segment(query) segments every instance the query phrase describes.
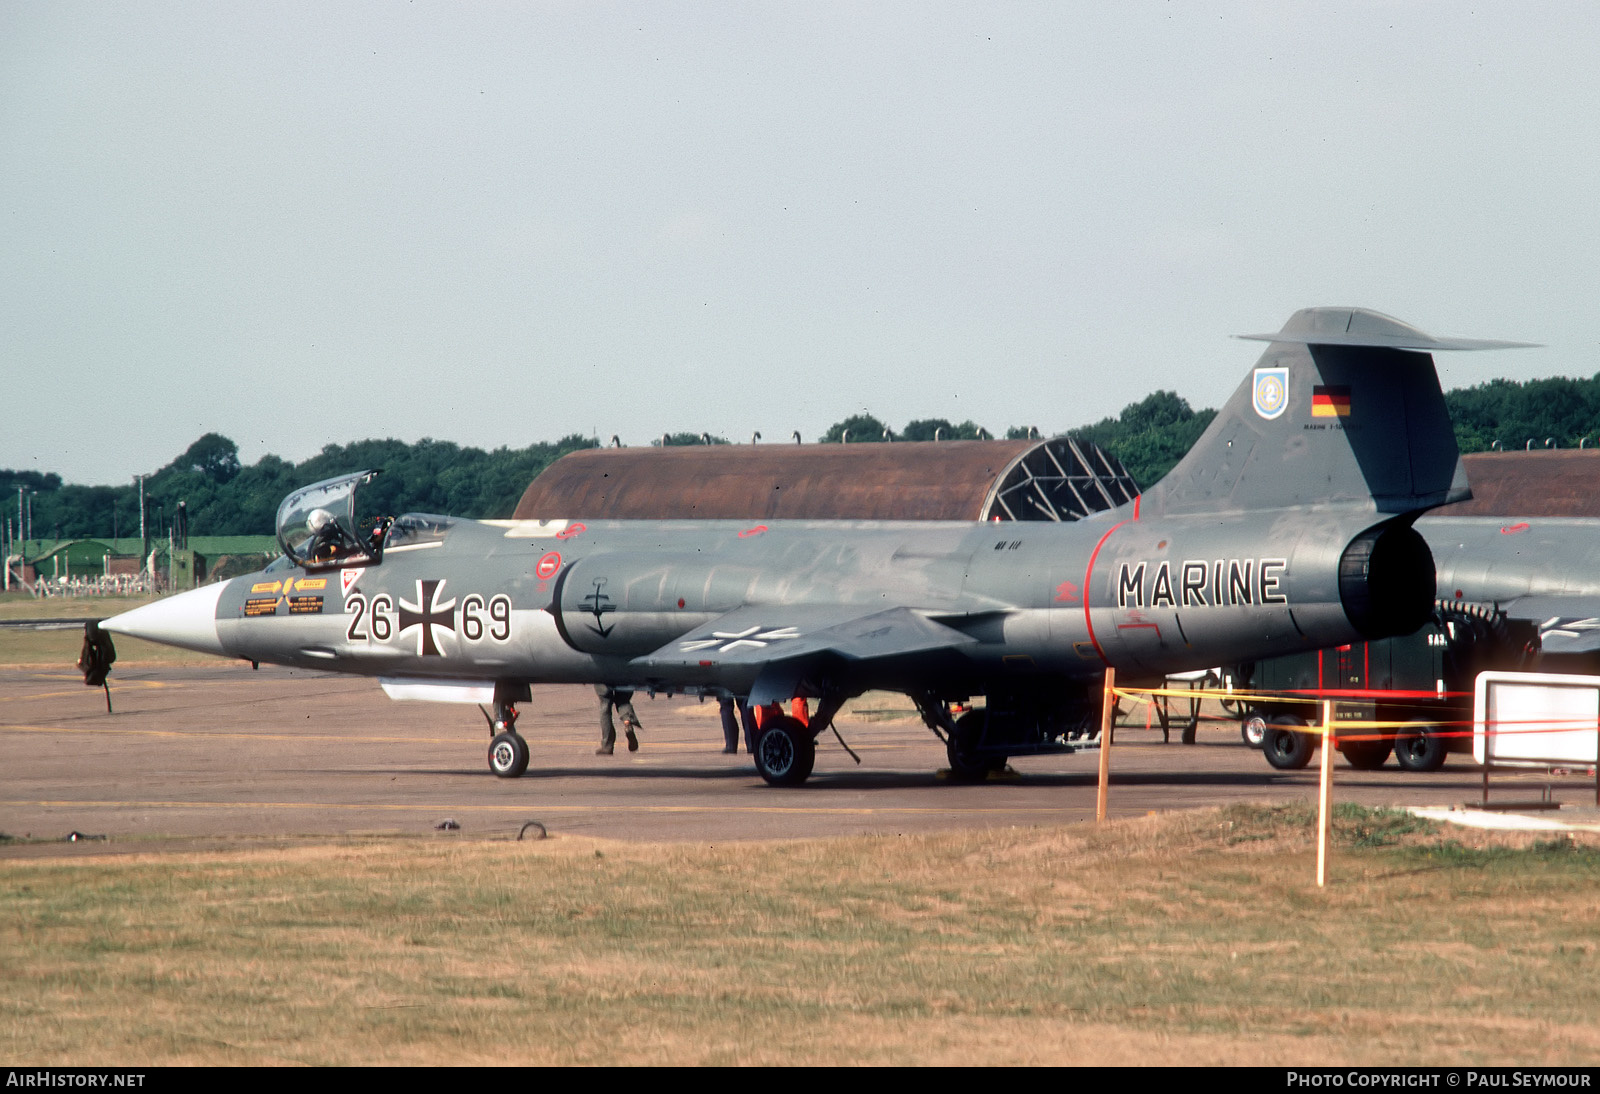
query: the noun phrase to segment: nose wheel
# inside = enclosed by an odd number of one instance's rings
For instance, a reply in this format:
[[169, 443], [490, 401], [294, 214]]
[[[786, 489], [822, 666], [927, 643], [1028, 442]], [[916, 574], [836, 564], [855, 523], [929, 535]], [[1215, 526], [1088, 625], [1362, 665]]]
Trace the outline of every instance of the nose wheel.
[[501, 778], [518, 778], [527, 770], [530, 754], [527, 742], [516, 730], [515, 725], [518, 715], [513, 703], [497, 700], [490, 723], [492, 737], [488, 751], [488, 765], [493, 774]]
[[491, 772], [500, 778], [518, 778], [525, 772], [529, 761], [529, 749], [525, 740], [513, 730], [497, 734], [491, 741], [488, 752], [488, 761]]

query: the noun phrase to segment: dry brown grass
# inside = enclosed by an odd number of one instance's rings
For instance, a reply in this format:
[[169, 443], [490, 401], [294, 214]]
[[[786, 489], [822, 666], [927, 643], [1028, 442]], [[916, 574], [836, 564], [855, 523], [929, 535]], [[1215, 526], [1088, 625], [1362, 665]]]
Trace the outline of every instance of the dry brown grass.
[[1090, 826], [726, 845], [619, 845], [566, 837], [538, 843], [368, 842], [269, 851], [0, 863], [0, 1053], [8, 1062], [81, 1064], [244, 1063], [966, 1063], [1391, 1064], [1588, 1063], [1598, 1054], [1596, 951], [1600, 854], [1593, 846], [1438, 831], [1400, 816], [1345, 809], [1331, 888], [1314, 888], [1307, 811], [1248, 806]]
[[[84, 635], [80, 629], [39, 631], [13, 628], [0, 628], [0, 667], [29, 667], [48, 666], [68, 669], [76, 664]], [[223, 663], [224, 659], [201, 653], [178, 649], [127, 637], [117, 636], [114, 641], [118, 656], [117, 667], [140, 664], [183, 665]]]
[[37, 598], [14, 592], [0, 595], [0, 619], [50, 618], [55, 619], [104, 618], [148, 603], [158, 598], [151, 596], [126, 596]]
[[[42, 631], [29, 628], [0, 627], [0, 666], [39, 666], [70, 667], [76, 663], [83, 637], [81, 628]], [[36, 599], [18, 594], [0, 596], [0, 620], [25, 619], [83, 619], [106, 618], [153, 601], [155, 597], [87, 597]], [[150, 664], [219, 664], [220, 658], [125, 637], [115, 637], [119, 665]]]

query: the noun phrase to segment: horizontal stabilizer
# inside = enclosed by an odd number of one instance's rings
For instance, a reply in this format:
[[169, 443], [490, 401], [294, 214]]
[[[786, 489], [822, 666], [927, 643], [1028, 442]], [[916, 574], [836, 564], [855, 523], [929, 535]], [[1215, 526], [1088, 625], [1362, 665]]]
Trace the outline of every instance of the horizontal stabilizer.
[[1539, 344], [1524, 342], [1435, 337], [1392, 317], [1368, 309], [1352, 308], [1319, 308], [1300, 311], [1277, 333], [1236, 335], [1239, 339], [1297, 344], [1368, 347], [1428, 351], [1459, 351], [1522, 348], [1538, 348]]

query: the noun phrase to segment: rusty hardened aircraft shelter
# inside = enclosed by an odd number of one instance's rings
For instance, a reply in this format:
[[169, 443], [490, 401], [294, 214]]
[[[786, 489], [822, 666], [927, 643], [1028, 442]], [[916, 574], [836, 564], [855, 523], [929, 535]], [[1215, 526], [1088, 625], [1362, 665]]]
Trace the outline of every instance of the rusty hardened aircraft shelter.
[[1462, 457], [1474, 497], [1433, 510], [1430, 515], [1457, 517], [1476, 516], [1527, 516], [1600, 518], [1600, 448], [1495, 451], [1466, 454]]
[[1129, 502], [1139, 490], [1118, 459], [1090, 443], [1062, 437], [1044, 440], [907, 442], [855, 444], [726, 445], [592, 449], [571, 453], [552, 464], [531, 483], [515, 510], [515, 519], [793, 519], [1070, 521]]

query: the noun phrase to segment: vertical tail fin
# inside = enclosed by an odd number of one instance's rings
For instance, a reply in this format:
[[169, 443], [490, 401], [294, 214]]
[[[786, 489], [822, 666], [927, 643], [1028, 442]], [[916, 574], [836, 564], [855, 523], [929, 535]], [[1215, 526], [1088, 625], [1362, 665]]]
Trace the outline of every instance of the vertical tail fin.
[[1250, 375], [1184, 459], [1145, 495], [1141, 504], [1146, 515], [1231, 512], [1313, 505], [1360, 509], [1380, 514], [1401, 514], [1471, 497], [1430, 351], [1519, 347], [1531, 344], [1435, 338], [1393, 318], [1362, 308], [1311, 308], [1294, 313], [1279, 333], [1241, 336], [1271, 343]]

